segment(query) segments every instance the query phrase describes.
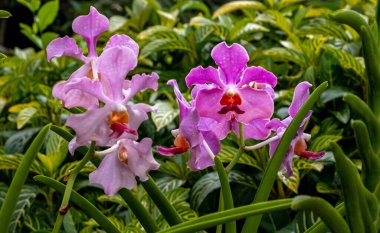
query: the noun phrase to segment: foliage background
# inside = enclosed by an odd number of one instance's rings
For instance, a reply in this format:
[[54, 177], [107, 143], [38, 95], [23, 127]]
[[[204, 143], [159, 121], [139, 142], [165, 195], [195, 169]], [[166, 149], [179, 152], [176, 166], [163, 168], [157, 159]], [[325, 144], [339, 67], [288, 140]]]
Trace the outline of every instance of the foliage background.
[[[313, 135], [308, 148], [313, 151], [328, 150], [328, 143], [337, 140], [360, 170], [361, 166], [349, 123], [355, 116], [341, 98], [346, 93], [354, 93], [366, 100], [367, 96], [363, 88], [367, 81], [359, 36], [352, 28], [337, 24], [329, 19], [329, 13], [340, 8], [351, 8], [365, 15], [370, 23], [375, 17], [375, 1], [359, 1], [355, 0], [335, 1], [268, 0], [264, 1], [159, 1], [155, 0], [95, 1], [61, 1], [19, 0], [0, 2], [0, 8], [11, 12], [14, 17], [0, 20], [0, 35], [1, 51], [7, 53], [8, 59], [0, 65], [0, 205], [14, 172], [31, 140], [42, 126], [50, 122], [61, 127], [71, 112], [61, 108], [60, 102], [51, 96], [51, 88], [57, 81], [67, 79], [71, 73], [80, 66], [79, 62], [70, 58], [60, 58], [48, 64], [44, 50], [50, 40], [58, 36], [73, 35], [70, 24], [74, 18], [87, 13], [91, 4], [111, 20], [111, 29], [100, 37], [98, 45], [100, 49], [113, 33], [124, 33], [136, 40], [140, 46], [139, 65], [131, 74], [156, 71], [160, 77], [159, 91], [136, 95], [135, 101], [158, 106], [159, 111], [143, 124], [139, 133], [152, 138], [155, 145], [171, 146], [172, 142], [170, 131], [178, 125], [178, 109], [171, 88], [164, 84], [171, 78], [177, 79], [183, 92], [189, 97], [189, 92], [184, 85], [184, 78], [191, 69], [197, 66], [215, 65], [210, 57], [211, 49], [221, 41], [241, 43], [251, 55], [249, 65], [262, 66], [276, 74], [279, 83], [276, 89], [276, 109], [274, 117], [285, 117], [296, 84], [306, 79], [315, 86], [328, 80], [330, 88], [321, 97], [307, 126], [307, 130]], [[61, 198], [53, 189], [36, 185], [32, 179], [35, 174], [47, 175], [63, 182], [70, 169], [74, 167], [81, 155], [67, 156], [67, 142], [55, 134], [51, 133], [36, 161], [17, 205], [10, 232], [48, 232], [52, 228]], [[212, 168], [199, 172], [192, 172], [186, 165], [186, 155], [178, 155], [172, 158], [163, 157], [155, 152], [155, 157], [161, 162], [161, 169], [151, 174], [183, 217], [187, 219], [217, 211], [220, 185], [216, 173]], [[320, 196], [334, 204], [342, 200], [340, 182], [335, 172], [334, 160], [330, 151], [322, 160], [313, 162], [300, 158], [294, 160], [295, 174], [288, 180], [279, 175], [271, 194], [271, 199], [290, 197], [296, 194], [306, 194]], [[107, 197], [97, 188], [88, 184], [88, 173], [95, 168], [90, 162], [82, 172], [74, 188], [102, 210], [121, 230], [129, 232], [141, 232], [142, 228], [125, 203], [119, 196]], [[268, 159], [268, 149], [264, 148], [244, 155], [229, 176], [236, 207], [251, 202]], [[259, 232], [302, 232], [316, 219], [309, 213], [278, 212], [264, 217]], [[64, 221], [65, 232], [101, 232], [94, 221], [75, 208], [71, 208]], [[152, 214], [161, 228], [169, 227], [142, 187], [132, 190]], [[219, 156], [223, 162], [229, 162], [237, 150], [236, 136], [231, 134], [223, 142], [223, 149]], [[80, 37], [74, 36], [81, 45], [85, 43]]]

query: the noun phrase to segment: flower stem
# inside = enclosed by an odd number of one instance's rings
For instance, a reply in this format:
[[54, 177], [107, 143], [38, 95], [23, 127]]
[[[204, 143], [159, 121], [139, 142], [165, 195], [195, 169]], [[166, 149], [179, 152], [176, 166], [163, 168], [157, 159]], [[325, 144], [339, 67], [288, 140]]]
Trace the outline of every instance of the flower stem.
[[239, 149], [237, 153], [233, 158], [230, 163], [229, 163], [225, 169], [227, 173], [229, 173], [235, 165], [236, 165], [244, 151], [245, 144], [244, 137], [244, 130], [243, 125], [240, 121], [239, 124]]
[[[90, 202], [85, 198], [76, 192], [77, 191], [71, 190], [70, 201], [80, 208], [86, 215], [94, 219], [106, 232], [111, 233], [121, 233], [108, 219], [105, 215]], [[32, 178], [37, 182], [41, 183], [50, 187], [56, 190], [61, 193], [65, 193], [65, 185], [49, 177], [47, 177], [42, 175], [38, 175]]]
[[[221, 185], [221, 190], [223, 199], [224, 207], [225, 210], [232, 209], [234, 208], [232, 193], [230, 187], [227, 173], [223, 166], [222, 162], [216, 157], [215, 156], [214, 162], [215, 160], [216, 169], [218, 173], [219, 178]], [[231, 222], [227, 222], [226, 225], [226, 232], [232, 233], [236, 233], [236, 223], [237, 222], [233, 221]]]
[[148, 174], [148, 180], [141, 183], [146, 191], [149, 195], [160, 211], [165, 219], [166, 219], [170, 226], [178, 224], [183, 222], [182, 218], [180, 217], [175, 209], [155, 183], [153, 179]]
[[69, 203], [70, 197], [75, 180], [77, 176], [81, 170], [85, 165], [92, 157], [94, 153], [95, 144], [96, 143], [92, 142], [89, 149], [83, 158], [70, 174], [69, 177], [65, 190], [63, 198], [56, 221], [54, 226], [53, 233], [58, 233], [60, 230], [63, 220], [64, 216], [67, 212], [69, 208]]

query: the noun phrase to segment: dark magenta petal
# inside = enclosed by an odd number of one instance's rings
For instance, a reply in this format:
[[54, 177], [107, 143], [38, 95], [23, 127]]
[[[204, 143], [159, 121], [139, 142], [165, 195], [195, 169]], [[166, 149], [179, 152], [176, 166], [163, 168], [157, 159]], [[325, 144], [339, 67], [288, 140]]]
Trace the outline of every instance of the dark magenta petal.
[[202, 143], [203, 139], [198, 127], [200, 119], [199, 115], [195, 108], [193, 108], [189, 110], [180, 123], [179, 129], [181, 133], [186, 139], [187, 141], [190, 145], [190, 147], [194, 147]]
[[221, 42], [212, 49], [211, 55], [217, 65], [218, 65], [221, 72], [220, 77], [222, 81], [226, 84], [236, 84], [240, 82], [241, 76], [243, 71], [246, 67], [247, 62], [249, 61], [249, 57], [244, 47], [236, 43], [235, 43], [230, 46], [228, 46], [225, 42]]
[[[244, 136], [245, 139], [249, 139], [262, 140], [266, 139], [269, 135], [271, 130], [267, 128], [266, 125], [269, 121], [268, 119], [256, 119], [247, 124], [243, 124]], [[233, 121], [233, 128], [236, 135], [240, 136], [239, 131], [239, 129], [237, 121]]]
[[294, 118], [297, 113], [302, 106], [305, 102], [309, 96], [309, 89], [312, 85], [309, 83], [305, 81], [300, 83], [295, 87], [293, 99], [288, 111], [290, 116]]
[[237, 107], [245, 113], [239, 114], [235, 117], [238, 121], [247, 124], [256, 119], [269, 119], [273, 115], [274, 107], [273, 99], [271, 97], [266, 91], [254, 89], [248, 86], [240, 89], [240, 93], [242, 101], [241, 105]]
[[191, 85], [214, 84], [220, 87], [224, 87], [225, 85], [220, 79], [218, 72], [215, 68], [211, 67], [204, 68], [200, 66], [197, 67], [192, 69], [185, 79], [186, 80], [186, 84], [190, 89]]
[[272, 88], [276, 86], [277, 82], [277, 77], [272, 73], [268, 71], [261, 67], [249, 67], [244, 71], [242, 80], [240, 81], [238, 85], [241, 86], [245, 84], [247, 85], [251, 82], [253, 82], [263, 84], [267, 84], [271, 86]]
[[322, 158], [325, 154], [325, 152], [314, 152], [308, 151], [304, 151], [300, 153], [299, 156], [302, 157], [309, 159], [318, 159]]
[[157, 148], [156, 146], [156, 150], [162, 155], [167, 156], [172, 156], [178, 154], [184, 153], [188, 150], [184, 150], [184, 148], [177, 147], [167, 148], [162, 147], [158, 146]]

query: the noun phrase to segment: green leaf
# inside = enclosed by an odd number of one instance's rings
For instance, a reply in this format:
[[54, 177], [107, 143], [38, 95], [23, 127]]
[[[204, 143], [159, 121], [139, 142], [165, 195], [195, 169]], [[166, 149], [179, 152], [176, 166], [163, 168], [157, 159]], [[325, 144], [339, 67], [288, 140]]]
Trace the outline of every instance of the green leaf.
[[324, 51], [329, 53], [335, 56], [338, 60], [341, 66], [345, 69], [353, 71], [357, 75], [363, 80], [367, 80], [366, 76], [365, 69], [364, 65], [353, 56], [341, 50], [336, 49], [331, 46], [327, 45], [326, 45], [322, 47]]
[[293, 159], [293, 168], [297, 169], [298, 170], [313, 170], [319, 172], [321, 172], [324, 166], [322, 162], [310, 160], [300, 157], [297, 157]]
[[158, 52], [163, 50], [176, 51], [182, 51], [189, 52], [192, 50], [189, 46], [186, 41], [181, 40], [177, 39], [158, 39], [150, 42], [141, 49], [141, 57], [144, 58], [155, 52]]
[[159, 25], [154, 25], [143, 31], [139, 33], [137, 37], [141, 40], [145, 40], [164, 39], [171, 39], [175, 40], [180, 38], [179, 37], [176, 31], [173, 30], [173, 28], [165, 26]]
[[41, 35], [41, 37], [42, 43], [44, 48], [46, 48], [49, 43], [54, 39], [60, 36], [59, 35], [59, 34], [52, 32], [46, 32]]
[[278, 47], [274, 47], [263, 51], [263, 54], [266, 56], [271, 57], [274, 61], [293, 62], [303, 67], [305, 67], [306, 66], [305, 59], [303, 55], [299, 53], [294, 50], [285, 48]]
[[156, 101], [158, 102], [154, 105], [157, 109], [157, 111], [152, 113], [152, 119], [158, 131], [173, 122], [173, 121], [177, 116], [179, 114], [179, 110], [178, 109], [174, 109], [170, 103], [168, 102], [160, 101]]
[[71, 212], [71, 210], [69, 210], [65, 215], [63, 220], [63, 224], [65, 232], [70, 233], [77, 233], [77, 229], [76, 231], [75, 225]]
[[253, 9], [257, 10], [262, 11], [266, 9], [266, 6], [263, 4], [259, 2], [255, 1], [234, 1], [225, 4], [218, 8], [214, 13], [212, 17], [214, 19], [221, 15], [237, 10], [249, 9]]
[[52, 0], [54, 1], [50, 1], [44, 4], [39, 10], [36, 17], [36, 21], [38, 25], [40, 32], [42, 32], [52, 23], [53, 23], [57, 15], [59, 8], [59, 1], [57, 0]]
[[320, 193], [327, 194], [333, 194], [341, 196], [339, 195], [341, 195], [341, 191], [338, 189], [333, 187], [325, 182], [318, 182], [316, 186], [316, 190]]
[[329, 144], [332, 142], [338, 142], [341, 138], [342, 140], [342, 136], [338, 135], [322, 135], [313, 139], [313, 140], [310, 146], [310, 151], [323, 151], [329, 148]]
[[17, 127], [17, 129], [20, 129], [28, 123], [35, 114], [37, 111], [38, 110], [32, 107], [27, 107], [29, 108], [25, 108], [20, 111], [16, 119]]
[[0, 10], [0, 18], [10, 18], [8, 17], [12, 16], [10, 12], [4, 10]]
[[292, 175], [288, 178], [285, 177], [282, 172], [278, 172], [278, 176], [279, 178], [285, 186], [295, 193], [298, 193], [298, 189], [300, 181], [300, 178], [298, 169], [293, 169], [293, 171]]
[[109, 32], [112, 33], [116, 32], [117, 30], [122, 29], [122, 27], [127, 23], [128, 19], [122, 16], [116, 15], [115, 16], [111, 16], [109, 22], [110, 20]]
[[326, 104], [328, 102], [334, 100], [338, 98], [342, 98], [345, 94], [354, 92], [353, 91], [353, 90], [343, 86], [334, 86], [328, 89], [321, 95], [320, 100], [322, 104]]
[[[0, 170], [16, 170], [20, 164], [23, 157], [24, 156], [16, 154], [14, 155], [7, 154], [5, 155], [0, 155]], [[43, 169], [43, 167], [36, 161], [34, 161], [31, 166], [30, 171], [37, 174], [44, 174]]]
[[52, 167], [52, 171], [56, 171], [61, 164], [65, 159], [67, 155], [68, 149], [68, 142], [63, 138], [54, 132], [50, 132], [47, 138], [46, 143], [46, 157], [48, 157], [51, 161]]
[[[237, 148], [228, 145], [222, 144], [221, 150], [218, 155], [218, 158], [224, 163], [228, 163], [232, 161], [233, 157], [237, 154], [238, 150]], [[243, 152], [242, 156], [240, 158], [237, 162], [237, 163], [247, 165], [255, 168], [261, 171], [264, 169], [258, 164], [258, 163], [256, 159], [255, 159], [251, 156]]]
[[21, 28], [21, 33], [22, 33], [30, 40], [41, 49], [43, 48], [43, 46], [41, 38], [39, 37], [34, 33], [33, 32], [31, 27], [25, 24], [21, 23], [19, 24]]
[[39, 192], [39, 189], [35, 186], [24, 185], [21, 190], [21, 193], [19, 197], [17, 202], [16, 207], [12, 215], [12, 219], [10, 223], [9, 230], [8, 232], [12, 232], [12, 233], [16, 232], [17, 228], [21, 228], [23, 225], [21, 221], [21, 219], [24, 215], [26, 211], [31, 205], [33, 201]]
[[7, 154], [11, 154], [24, 152], [25, 147], [32, 138], [40, 129], [41, 128], [28, 128], [17, 132], [10, 137], [9, 137], [5, 143], [5, 151]]
[[294, 223], [294, 231], [297, 233], [301, 233], [305, 232], [308, 228], [316, 223], [319, 218], [313, 212], [309, 210], [304, 210], [306, 211], [299, 211], [296, 215]]
[[163, 193], [166, 193], [177, 188], [181, 187], [186, 181], [187, 180], [178, 179], [171, 177], [163, 177], [159, 179], [158, 179], [155, 181], [157, 186], [158, 186]]
[[[215, 190], [220, 188], [219, 178], [216, 172], [211, 172], [201, 177], [194, 185], [192, 189], [191, 196], [190, 201], [191, 199], [191, 205], [197, 210], [203, 202], [210, 193]], [[229, 183], [236, 183], [244, 185], [248, 187], [255, 188], [257, 187], [253, 179], [249, 176], [236, 170], [232, 170], [228, 175]]]
[[26, 7], [32, 12], [33, 12], [33, 13], [39, 9], [41, 2], [40, 0], [17, 0], [17, 2], [18, 2]]
[[1, 53], [0, 54], [0, 65], [4, 62], [7, 57], [5, 54]]

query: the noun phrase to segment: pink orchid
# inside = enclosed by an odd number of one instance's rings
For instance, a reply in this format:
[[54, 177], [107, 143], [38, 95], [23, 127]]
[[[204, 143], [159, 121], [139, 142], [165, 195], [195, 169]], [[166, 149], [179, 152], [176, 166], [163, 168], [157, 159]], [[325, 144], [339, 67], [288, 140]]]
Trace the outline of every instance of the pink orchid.
[[[269, 153], [272, 157], [277, 148], [282, 136], [289, 125], [297, 113], [309, 96], [309, 89], [312, 85], [306, 81], [298, 84], [295, 89], [293, 99], [288, 111], [290, 116], [281, 121], [277, 118], [268, 123], [267, 126], [268, 128], [276, 131], [275, 140], [271, 140], [269, 143], [270, 149]], [[304, 133], [304, 128], [307, 121], [311, 115], [311, 110], [305, 118], [302, 123], [291, 143], [286, 153], [280, 169], [281, 170], [285, 171], [285, 177], [290, 177], [292, 173], [292, 164], [293, 156], [296, 155], [309, 159], [318, 159], [324, 156], [325, 152], [311, 152], [306, 150], [307, 148], [306, 141], [310, 139], [310, 134]]]
[[111, 152], [105, 155], [105, 156], [97, 170], [91, 173], [89, 177], [90, 183], [101, 185], [107, 195], [112, 196], [116, 194], [120, 189], [124, 188], [131, 189], [136, 186], [137, 182], [135, 177], [138, 176], [140, 181], [146, 181], [148, 178], [148, 172], [152, 170], [157, 170], [160, 165], [154, 159], [151, 148], [152, 146], [152, 140], [149, 138], [145, 138], [138, 142], [128, 139], [124, 139], [119, 142], [116, 150], [111, 150]]
[[240, 45], [235, 43], [228, 47], [224, 41], [216, 46], [212, 50], [211, 55], [219, 69], [211, 67], [204, 68], [200, 66], [191, 70], [186, 79], [187, 86], [195, 85], [192, 95], [195, 100], [195, 106], [201, 117], [205, 117], [213, 119], [219, 122], [220, 131], [225, 133], [225, 135], [217, 135], [222, 139], [231, 129], [238, 133], [238, 122], [242, 123], [245, 131], [245, 138], [264, 139], [269, 135], [270, 131], [264, 126], [269, 120], [273, 113], [274, 107], [273, 101], [274, 93], [273, 88], [277, 82], [277, 78], [270, 72], [261, 67], [246, 67], [249, 57], [245, 49]]
[[202, 170], [215, 164], [210, 155], [209, 150], [214, 154], [220, 153], [220, 143], [218, 138], [213, 131], [202, 128], [202, 121], [196, 109], [186, 101], [179, 90], [177, 82], [175, 80], [171, 80], [167, 83], [173, 87], [178, 101], [180, 112], [180, 124], [178, 129], [172, 131], [172, 133], [175, 138], [174, 143], [174, 147], [170, 148], [157, 147], [157, 151], [164, 156], [171, 156], [189, 151], [190, 151], [190, 159], [187, 165], [194, 171]]
[[[130, 70], [134, 69], [137, 64], [137, 58], [139, 51], [138, 44], [126, 35], [116, 35], [112, 36], [104, 49], [103, 53], [98, 57], [96, 50], [96, 46], [97, 40], [101, 33], [107, 30], [109, 26], [109, 22], [107, 18], [99, 13], [94, 7], [91, 7], [89, 15], [76, 17], [72, 25], [73, 31], [82, 36], [86, 42], [88, 47], [88, 55], [84, 56], [82, 50], [79, 49], [74, 39], [67, 36], [53, 40], [47, 47], [47, 55], [49, 62], [53, 57], [70, 56], [79, 59], [85, 63], [66, 80], [56, 84], [53, 89], [53, 96], [62, 100], [64, 106], [68, 108], [75, 107], [83, 107], [87, 109], [95, 108], [99, 105], [97, 97], [77, 88], [81, 84], [85, 90], [87, 85], [91, 87], [100, 85], [102, 87], [97, 90], [106, 95], [120, 95], [121, 92], [111, 93], [111, 88], [116, 89], [117, 86], [121, 88], [123, 80], [119, 79], [115, 79], [109, 75], [106, 76], [102, 75], [101, 69], [107, 69], [106, 67], [100, 68], [99, 63], [106, 63], [110, 57], [117, 57], [121, 59], [120, 63], [128, 64], [120, 70], [123, 74], [127, 74]], [[112, 97], [117, 99], [117, 96]]]

